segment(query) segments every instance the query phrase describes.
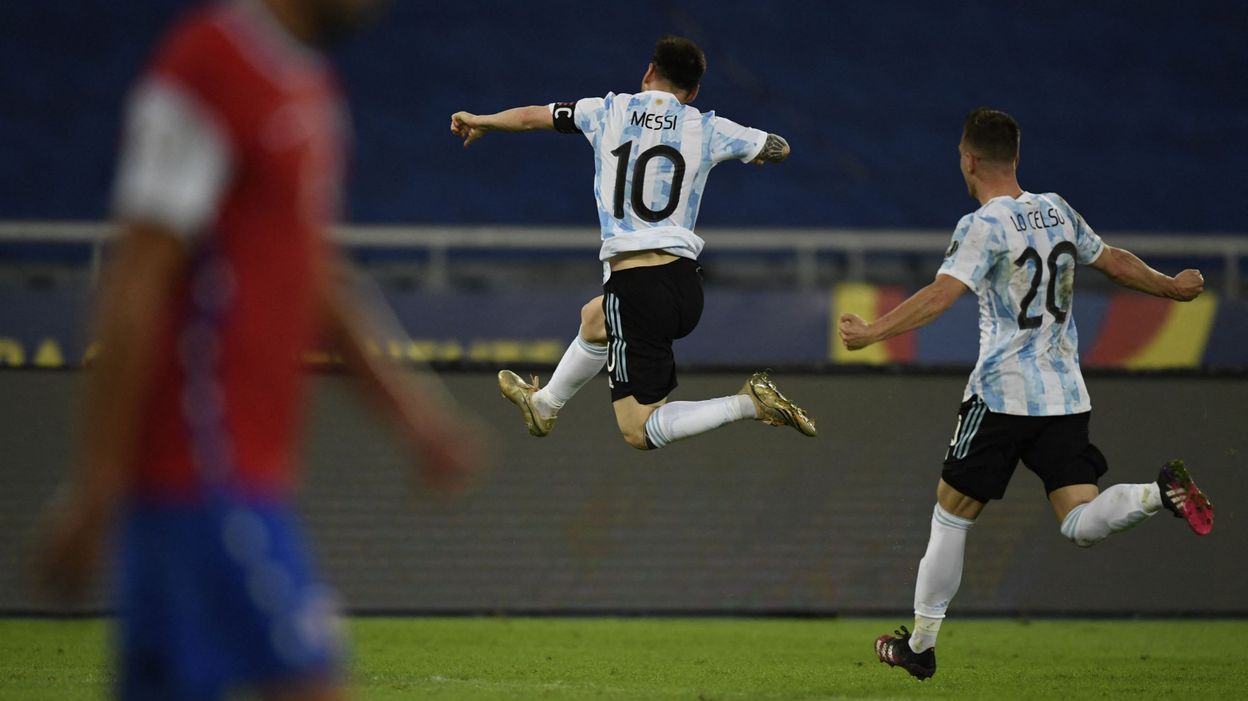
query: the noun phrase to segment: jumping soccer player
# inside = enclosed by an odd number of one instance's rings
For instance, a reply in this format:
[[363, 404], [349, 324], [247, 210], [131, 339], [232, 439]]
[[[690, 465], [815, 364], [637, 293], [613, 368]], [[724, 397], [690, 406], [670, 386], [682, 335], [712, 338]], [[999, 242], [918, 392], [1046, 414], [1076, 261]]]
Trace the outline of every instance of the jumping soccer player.
[[131, 96], [114, 203], [123, 228], [106, 275], [96, 318], [99, 350], [88, 376], [81, 470], [55, 506], [41, 574], [45, 589], [63, 595], [81, 594], [114, 526], [118, 526], [119, 694], [124, 699], [219, 699], [247, 689], [270, 699], [330, 699], [340, 697], [333, 599], [316, 576], [290, 503], [306, 388], [301, 358], [324, 333], [396, 422], [405, 441], [424, 459], [426, 476], [449, 486], [465, 478], [479, 463], [478, 439], [445, 397], [366, 349], [364, 322], [369, 310], [351, 298], [326, 235], [340, 202], [345, 106], [320, 46], [353, 27], [374, 4], [374, 0], [240, 0], [195, 10], [171, 31]]
[[652, 450], [742, 419], [756, 419], [772, 425], [790, 425], [806, 436], [817, 435], [814, 423], [799, 406], [785, 398], [766, 373], [755, 373], [737, 395], [696, 402], [665, 402], [677, 384], [672, 343], [693, 331], [703, 311], [701, 269], [696, 261], [705, 243], [693, 232], [708, 172], [718, 163], [733, 159], [758, 164], [785, 161], [790, 151], [785, 139], [691, 107], [707, 64], [701, 49], [689, 39], [669, 36], [660, 39], [638, 94], [614, 94], [572, 102], [517, 108], [490, 115], [456, 112], [449, 128], [469, 146], [490, 131], [554, 130], [567, 134], [583, 134], [596, 154], [594, 190], [600, 216], [605, 293], [582, 307], [579, 334], [562, 357], [546, 388], [539, 389], [536, 376], [530, 385], [508, 369], [498, 373], [502, 394], [520, 408], [530, 434], [540, 437], [549, 434], [563, 405], [606, 365], [618, 427], [629, 446]]
[[1163, 466], [1155, 482], [1114, 485], [1099, 493], [1097, 481], [1108, 470], [1104, 456], [1089, 440], [1090, 399], [1080, 371], [1072, 303], [1075, 264], [1091, 265], [1120, 286], [1179, 301], [1194, 300], [1203, 290], [1203, 278], [1197, 270], [1185, 270], [1173, 277], [1156, 272], [1127, 250], [1106, 245], [1059, 195], [1023, 192], [1016, 178], [1020, 133], [1017, 122], [1004, 112], [980, 108], [967, 115], [959, 147], [961, 170], [971, 196], [982, 208], [960, 220], [935, 281], [871, 324], [849, 312], [839, 319], [839, 332], [847, 349], [857, 350], [927, 324], [945, 311], [969, 288], [979, 297], [980, 354], [964, 393], [956, 430], [945, 458], [926, 554], [920, 562], [915, 595], [915, 630], [882, 636], [875, 642], [878, 659], [924, 680], [937, 670], [934, 648], [944, 614], [960, 583], [967, 532], [988, 501], [1002, 498], [1019, 459], [1041, 478], [1063, 535], [1082, 548], [1139, 524], [1163, 508], [1184, 519], [1199, 536], [1213, 528], [1213, 506], [1178, 459]]

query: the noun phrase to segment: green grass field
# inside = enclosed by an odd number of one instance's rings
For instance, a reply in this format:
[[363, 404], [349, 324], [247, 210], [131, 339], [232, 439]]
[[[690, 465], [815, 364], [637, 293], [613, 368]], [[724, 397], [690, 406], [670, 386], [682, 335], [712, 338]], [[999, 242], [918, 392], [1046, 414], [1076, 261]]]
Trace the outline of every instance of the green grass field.
[[[479, 619], [355, 619], [349, 625], [354, 644], [353, 689], [361, 699], [683, 699], [968, 698], [1242, 698], [1248, 694], [1248, 621], [949, 621], [942, 633], [937, 677], [922, 683], [875, 661], [872, 640], [898, 622], [893, 620]], [[68, 701], [103, 698], [112, 674], [106, 668], [106, 625], [99, 621], [0, 620], [0, 699]]]

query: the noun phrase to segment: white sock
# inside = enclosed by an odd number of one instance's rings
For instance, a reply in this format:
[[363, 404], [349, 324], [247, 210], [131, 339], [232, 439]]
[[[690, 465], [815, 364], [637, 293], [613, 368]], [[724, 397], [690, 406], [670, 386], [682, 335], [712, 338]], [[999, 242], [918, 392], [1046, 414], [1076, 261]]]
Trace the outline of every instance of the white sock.
[[1111, 535], [1131, 528], [1151, 516], [1162, 508], [1160, 489], [1156, 483], [1139, 484], [1120, 484], [1109, 487], [1090, 502], [1075, 507], [1062, 522], [1060, 529], [1062, 534], [1080, 547], [1090, 547]]
[[684, 401], [667, 403], [652, 412], [645, 424], [646, 437], [652, 447], [661, 448], [675, 441], [710, 431], [727, 423], [755, 418], [756, 408], [752, 400], [743, 394], [695, 402]]
[[539, 414], [547, 418], [557, 413], [572, 396], [601, 371], [607, 360], [607, 346], [589, 343], [578, 335], [565, 352], [546, 386], [534, 393], [533, 402]]
[[959, 588], [962, 573], [967, 532], [975, 521], [950, 514], [937, 503], [933, 512], [928, 547], [919, 567], [915, 593], [915, 625], [910, 641], [912, 651], [919, 653], [934, 647], [941, 623], [950, 602]]

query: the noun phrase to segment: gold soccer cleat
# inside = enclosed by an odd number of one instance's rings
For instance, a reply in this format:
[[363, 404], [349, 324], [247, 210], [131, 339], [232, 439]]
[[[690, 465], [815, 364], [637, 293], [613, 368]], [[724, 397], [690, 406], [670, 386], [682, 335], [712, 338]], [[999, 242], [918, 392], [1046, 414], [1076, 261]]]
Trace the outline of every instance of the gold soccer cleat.
[[542, 417], [534, 405], [532, 399], [533, 393], [539, 389], [537, 376], [533, 376], [533, 384], [527, 383], [514, 372], [507, 370], [503, 370], [498, 373], [498, 382], [501, 394], [520, 409], [530, 434], [535, 437], [544, 437], [552, 431], [557, 417], [553, 416], [546, 418]]
[[757, 418], [764, 423], [775, 426], [792, 426], [805, 436], [813, 437], [818, 434], [813, 420], [808, 417], [805, 411], [783, 395], [766, 371], [752, 374], [738, 394], [749, 396], [754, 402], [757, 409]]

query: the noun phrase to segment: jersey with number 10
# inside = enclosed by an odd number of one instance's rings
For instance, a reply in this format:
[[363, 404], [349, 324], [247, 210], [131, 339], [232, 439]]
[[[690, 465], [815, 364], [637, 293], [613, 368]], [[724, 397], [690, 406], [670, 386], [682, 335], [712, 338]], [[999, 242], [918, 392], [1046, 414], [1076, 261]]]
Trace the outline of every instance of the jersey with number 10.
[[648, 91], [637, 94], [615, 94], [550, 105], [556, 129], [565, 133], [582, 133], [593, 146], [595, 157], [595, 190], [603, 242], [599, 256], [603, 262], [620, 253], [644, 250], [660, 250], [696, 260], [705, 243], [693, 233], [708, 173], [716, 163], [733, 159], [749, 162], [759, 156], [768, 134], [680, 103], [672, 93]]
[[1078, 340], [1073, 312], [1073, 283], [1076, 264], [1091, 264], [1104, 251], [1101, 239], [1063, 199], [1054, 193], [1036, 194], [1024, 192], [1016, 198], [998, 196], [960, 221], [939, 273], [957, 278], [978, 295], [980, 346], [978, 361], [966, 388], [964, 400], [978, 394], [992, 412], [1016, 415], [1047, 416], [1082, 413], [1091, 410], [1090, 399], [1079, 367]]

